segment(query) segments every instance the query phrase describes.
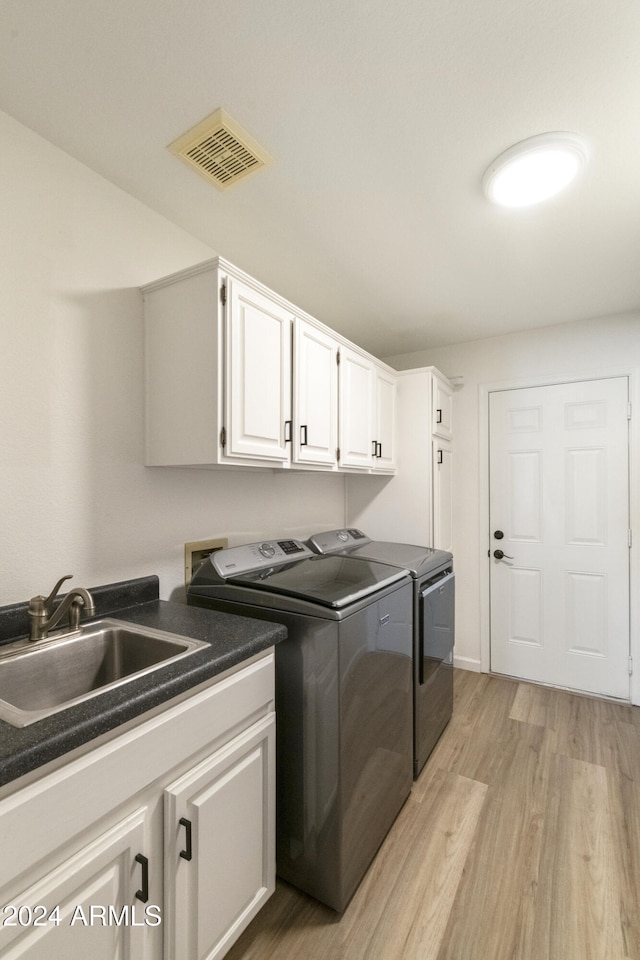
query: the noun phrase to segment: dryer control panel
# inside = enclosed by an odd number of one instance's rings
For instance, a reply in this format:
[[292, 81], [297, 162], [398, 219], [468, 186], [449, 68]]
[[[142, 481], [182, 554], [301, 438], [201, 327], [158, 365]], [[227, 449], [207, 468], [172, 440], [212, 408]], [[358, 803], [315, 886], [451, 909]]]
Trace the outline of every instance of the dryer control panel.
[[324, 554], [347, 552], [351, 549], [363, 546], [371, 542], [370, 538], [360, 530], [356, 528], [343, 528], [335, 530], [327, 531], [316, 534], [309, 538], [308, 543], [315, 553]]
[[223, 578], [235, 576], [297, 560], [313, 557], [314, 553], [301, 541], [293, 539], [281, 539], [279, 540], [268, 540], [220, 550], [211, 556], [211, 561], [219, 576]]

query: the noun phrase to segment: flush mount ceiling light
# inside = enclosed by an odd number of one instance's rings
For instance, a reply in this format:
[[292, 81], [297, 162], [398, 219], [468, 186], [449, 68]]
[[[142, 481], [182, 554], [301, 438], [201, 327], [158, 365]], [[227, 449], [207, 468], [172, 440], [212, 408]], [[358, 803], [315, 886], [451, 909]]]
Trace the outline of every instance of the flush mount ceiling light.
[[503, 206], [514, 207], [528, 206], [543, 201], [565, 188], [576, 176], [586, 163], [587, 155], [585, 144], [578, 135], [567, 132], [554, 132], [531, 137], [513, 146], [501, 154], [489, 167], [483, 177], [483, 188], [490, 201]]

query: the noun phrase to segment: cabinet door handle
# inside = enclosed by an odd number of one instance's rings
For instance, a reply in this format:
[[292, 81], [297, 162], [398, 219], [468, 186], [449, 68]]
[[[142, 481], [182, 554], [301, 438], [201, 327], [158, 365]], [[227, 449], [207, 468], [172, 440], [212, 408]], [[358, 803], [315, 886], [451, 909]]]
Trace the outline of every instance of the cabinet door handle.
[[439, 465], [443, 463], [443, 452], [440, 448], [437, 452], [437, 456], [438, 456], [437, 462]]
[[188, 861], [192, 860], [192, 825], [191, 821], [183, 817], [179, 819], [179, 824], [185, 828], [186, 836], [186, 844], [185, 849], [180, 851], [180, 857]]
[[382, 445], [379, 441], [376, 445], [376, 457], [378, 458], [382, 458]]
[[436, 421], [438, 424], [442, 423], [442, 409], [438, 408], [436, 411]]
[[303, 446], [307, 445], [308, 442], [307, 437], [307, 425], [301, 425], [300, 430], [300, 445]]
[[372, 455], [374, 458], [377, 457], [377, 449], [378, 445], [376, 440], [372, 441]]
[[292, 436], [292, 420], [288, 420], [284, 424], [285, 428], [284, 443], [291, 442]]
[[135, 857], [135, 861], [141, 865], [142, 869], [142, 881], [141, 888], [135, 893], [135, 897], [144, 903], [148, 902], [149, 896], [149, 862], [147, 857], [139, 853]]

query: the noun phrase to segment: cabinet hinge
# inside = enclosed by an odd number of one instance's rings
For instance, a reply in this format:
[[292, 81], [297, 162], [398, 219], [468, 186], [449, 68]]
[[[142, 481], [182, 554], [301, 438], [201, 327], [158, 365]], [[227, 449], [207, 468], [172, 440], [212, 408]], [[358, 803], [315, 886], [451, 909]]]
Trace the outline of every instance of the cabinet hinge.
[[223, 426], [220, 432], [220, 446], [224, 449], [226, 445], [226, 428]]
[[627, 418], [629, 421], [632, 417], [632, 405], [630, 401], [627, 405]]
[[227, 297], [226, 282], [222, 282], [220, 289], [220, 299], [222, 304], [225, 305], [227, 301]]
[[628, 546], [631, 547], [632, 545], [632, 530], [630, 529], [628, 529]]
[[628, 671], [629, 675], [633, 675], [633, 660], [630, 656], [628, 659]]
[[336, 355], [336, 362], [339, 367], [341, 360], [341, 354], [339, 349], [338, 348]]

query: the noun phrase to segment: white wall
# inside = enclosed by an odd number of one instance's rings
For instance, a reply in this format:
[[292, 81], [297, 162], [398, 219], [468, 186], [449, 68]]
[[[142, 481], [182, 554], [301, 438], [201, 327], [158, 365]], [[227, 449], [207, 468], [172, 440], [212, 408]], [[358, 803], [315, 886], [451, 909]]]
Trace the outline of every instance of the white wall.
[[138, 286], [212, 256], [211, 250], [8, 117], [0, 113], [0, 558], [0, 604], [22, 601], [35, 594], [48, 592], [60, 575], [74, 573], [74, 584], [89, 586], [155, 573], [161, 576], [161, 595], [167, 599], [183, 582], [183, 542], [226, 535], [231, 544], [277, 535], [299, 536], [344, 524], [344, 482], [337, 476], [189, 470], [143, 467], [142, 301]]
[[[433, 364], [449, 377], [464, 377], [464, 384], [454, 390], [454, 546], [457, 591], [456, 662], [479, 668], [483, 652], [486, 658], [487, 567], [488, 559], [486, 484], [486, 389], [491, 385], [514, 386], [559, 380], [630, 374], [632, 378], [632, 397], [635, 401], [635, 415], [631, 422], [632, 462], [632, 524], [636, 529], [635, 546], [632, 555], [632, 644], [640, 663], [638, 636], [638, 568], [636, 557], [640, 540], [640, 386], [640, 317], [640, 313], [620, 317], [564, 324], [528, 332], [475, 341], [387, 359], [398, 370]], [[640, 701], [639, 669], [634, 673], [635, 703]]]

